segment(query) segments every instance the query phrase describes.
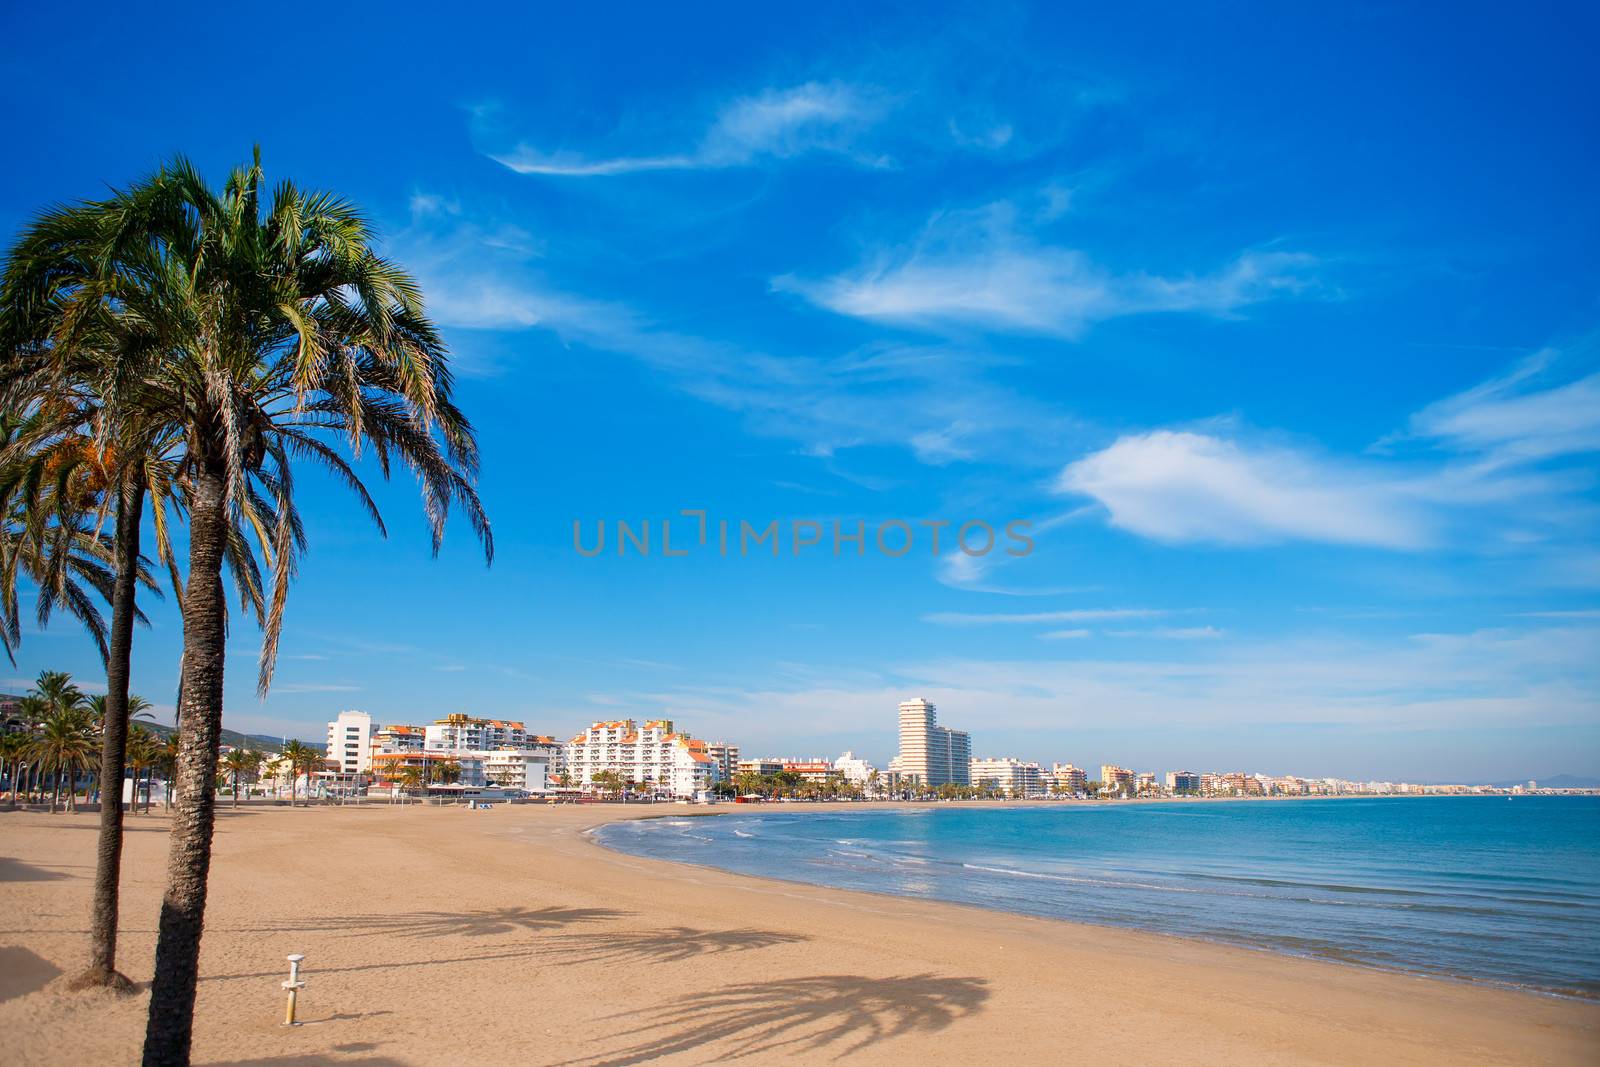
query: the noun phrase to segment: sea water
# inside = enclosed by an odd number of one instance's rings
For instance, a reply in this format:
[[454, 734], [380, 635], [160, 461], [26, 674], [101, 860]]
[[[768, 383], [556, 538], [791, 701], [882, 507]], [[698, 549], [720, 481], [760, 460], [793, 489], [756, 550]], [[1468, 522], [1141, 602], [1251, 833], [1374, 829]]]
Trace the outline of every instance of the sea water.
[[1572, 996], [1600, 999], [1600, 797], [1501, 796], [1160, 803], [1085, 803], [1011, 807], [942, 805], [855, 811], [848, 805], [732, 812], [716, 817], [653, 819], [607, 825], [596, 833], [602, 844], [628, 853], [828, 886], [927, 898], [1067, 920], [1137, 928], [1372, 966], [1507, 984]]

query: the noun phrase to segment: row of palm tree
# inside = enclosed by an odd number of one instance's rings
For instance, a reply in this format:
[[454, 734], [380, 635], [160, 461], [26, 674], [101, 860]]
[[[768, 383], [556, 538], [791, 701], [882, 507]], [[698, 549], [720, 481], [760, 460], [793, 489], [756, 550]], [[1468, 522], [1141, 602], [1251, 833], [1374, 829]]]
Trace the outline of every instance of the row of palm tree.
[[[31, 692], [20, 700], [6, 732], [0, 735], [0, 779], [9, 778], [13, 803], [23, 791], [24, 780], [30, 782], [36, 792], [42, 783], [50, 782], [50, 811], [55, 812], [65, 789], [67, 811], [76, 811], [77, 783], [88, 774], [90, 792], [114, 789], [120, 798], [121, 769], [110, 779], [96, 776], [97, 763], [94, 758], [106, 723], [106, 705], [104, 696], [86, 696], [65, 672], [42, 671]], [[130, 698], [133, 715], [147, 716], [149, 704], [136, 696]]]
[[[178, 706], [177, 791], [143, 1058], [146, 1064], [187, 1064], [211, 853], [228, 619], [223, 572], [263, 634], [257, 689], [265, 695], [273, 676], [289, 590], [306, 538], [297, 508], [296, 477], [305, 467], [330, 472], [383, 533], [381, 516], [350, 460], [366, 453], [385, 478], [396, 461], [418, 478], [436, 554], [451, 507], [460, 509], [491, 559], [493, 542], [473, 485], [479, 459], [471, 426], [453, 401], [447, 348], [425, 312], [420, 288], [406, 271], [376, 253], [368, 222], [350, 202], [285, 183], [266, 190], [259, 152], [217, 191], [182, 158], [110, 196], [43, 211], [8, 252], [0, 279], [0, 631], [9, 654], [20, 639], [17, 584], [33, 583], [41, 625], [58, 608], [80, 618], [104, 656], [108, 686], [100, 756], [102, 782], [121, 774], [129, 740], [129, 681], [138, 591], [157, 586], [142, 551], [145, 524], [184, 625]], [[127, 988], [115, 965], [123, 805], [110, 794], [101, 806], [89, 967], [78, 983]], [[175, 522], [187, 524], [186, 562], [172, 534]], [[111, 606], [109, 628], [95, 605], [96, 596]]]

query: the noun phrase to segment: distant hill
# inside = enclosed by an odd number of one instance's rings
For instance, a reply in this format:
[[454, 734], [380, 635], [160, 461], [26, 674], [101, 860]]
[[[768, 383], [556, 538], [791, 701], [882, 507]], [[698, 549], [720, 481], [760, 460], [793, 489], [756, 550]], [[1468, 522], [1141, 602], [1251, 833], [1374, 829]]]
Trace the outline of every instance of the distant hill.
[[[245, 734], [223, 728], [221, 732], [221, 743], [236, 748], [250, 748], [260, 751], [276, 753], [280, 751], [285, 739], [277, 736]], [[163, 737], [169, 736], [177, 730], [174, 726], [139, 720], [135, 723]], [[303, 744], [319, 751], [325, 751], [325, 743], [302, 740]]]

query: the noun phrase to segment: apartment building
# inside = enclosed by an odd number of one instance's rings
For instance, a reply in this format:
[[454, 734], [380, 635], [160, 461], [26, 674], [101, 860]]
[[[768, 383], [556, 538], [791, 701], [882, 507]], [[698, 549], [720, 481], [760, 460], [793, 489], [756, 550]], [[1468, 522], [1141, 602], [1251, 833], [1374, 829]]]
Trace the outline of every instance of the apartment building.
[[1169, 791], [1176, 793], [1196, 793], [1202, 790], [1202, 776], [1196, 772], [1188, 771], [1170, 771], [1165, 776], [1166, 786]]
[[571, 785], [590, 788], [596, 775], [609, 770], [623, 782], [635, 781], [675, 797], [689, 798], [709, 788], [716, 779], [717, 770], [704, 741], [676, 732], [671, 720], [652, 720], [640, 725], [631, 719], [595, 723], [565, 744], [565, 772]]
[[1069, 763], [1053, 763], [1051, 776], [1054, 780], [1057, 792], [1075, 795], [1087, 792], [1087, 775], [1085, 771]]
[[891, 772], [914, 779], [931, 788], [947, 784], [970, 785], [971, 746], [969, 733], [937, 725], [937, 710], [935, 705], [921, 697], [899, 704], [899, 753], [891, 763]]
[[335, 720], [327, 724], [327, 738], [326, 751], [327, 759], [337, 772], [346, 775], [366, 774], [370, 772], [374, 732], [373, 721], [368, 713], [355, 710], [340, 711]]
[[535, 794], [547, 792], [551, 787], [560, 748], [552, 744], [530, 749], [505, 748], [481, 754], [482, 771], [487, 784], [507, 789], [520, 790]]
[[1132, 770], [1114, 765], [1102, 765], [1100, 779], [1102, 792], [1132, 792], [1136, 789], [1137, 781], [1137, 774]]
[[856, 757], [852, 751], [846, 751], [833, 763], [834, 771], [853, 784], [863, 786], [869, 783], [876, 772], [876, 768], [867, 759]]
[[1040, 795], [1043, 791], [1043, 775], [1039, 764], [1010, 758], [974, 758], [969, 761], [969, 779], [971, 784], [996, 789], [1008, 796], [1020, 798]]
[[402, 781], [407, 768], [417, 768], [421, 782], [441, 784], [446, 776], [445, 767], [453, 767], [456, 773], [456, 784], [467, 786], [481, 787], [487, 784], [484, 772], [484, 763], [481, 754], [446, 752], [431, 752], [418, 749], [388, 752], [376, 751], [371, 754], [371, 773], [375, 781], [391, 785]]
[[706, 751], [717, 771], [717, 781], [730, 781], [737, 772], [740, 761], [740, 745], [725, 742], [707, 743]]
[[423, 728], [425, 750], [445, 752], [486, 751], [504, 748], [523, 748], [538, 742], [538, 738], [531, 738], [522, 722], [478, 718], [462, 714], [451, 714]]
[[783, 771], [797, 775], [804, 780], [819, 783], [825, 781], [835, 773], [832, 761], [823, 758], [783, 760]]
[[740, 760], [736, 766], [736, 774], [750, 774], [758, 776], [768, 776], [775, 775], [784, 770], [785, 761], [778, 758], [753, 758]]

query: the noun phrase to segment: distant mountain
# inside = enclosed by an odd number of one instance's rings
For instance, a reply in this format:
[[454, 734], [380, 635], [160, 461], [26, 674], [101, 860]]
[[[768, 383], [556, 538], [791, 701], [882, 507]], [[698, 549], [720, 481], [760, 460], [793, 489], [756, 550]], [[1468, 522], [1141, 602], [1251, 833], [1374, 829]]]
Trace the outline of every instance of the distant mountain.
[[[1541, 777], [1534, 778], [1539, 788], [1568, 789], [1600, 788], [1600, 777], [1562, 774], [1547, 778]], [[1492, 785], [1501, 788], [1508, 788], [1527, 784], [1528, 778], [1511, 781], [1496, 782]]]
[[[251, 735], [224, 729], [221, 732], [221, 743], [236, 748], [249, 748], [261, 751], [275, 753], [281, 751], [284, 741], [283, 737], [264, 735]], [[163, 737], [169, 736], [177, 730], [173, 726], [140, 720], [135, 723]], [[325, 743], [302, 740], [303, 744], [319, 751], [325, 751]]]

